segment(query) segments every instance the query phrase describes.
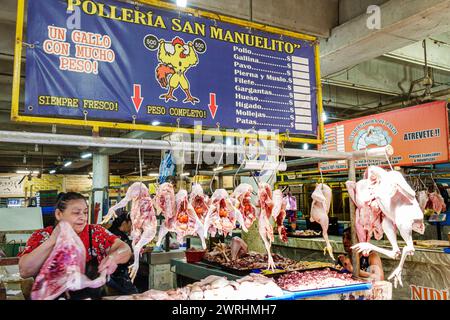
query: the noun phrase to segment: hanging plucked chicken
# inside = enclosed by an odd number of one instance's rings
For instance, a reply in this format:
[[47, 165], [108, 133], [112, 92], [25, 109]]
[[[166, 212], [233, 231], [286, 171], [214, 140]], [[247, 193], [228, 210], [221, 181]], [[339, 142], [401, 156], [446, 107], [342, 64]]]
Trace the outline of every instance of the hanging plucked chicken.
[[310, 217], [310, 221], [319, 223], [322, 229], [322, 235], [326, 243], [326, 247], [324, 249], [324, 253], [328, 252], [328, 253], [333, 260], [335, 260], [333, 253], [332, 247], [328, 237], [328, 233], [329, 219], [328, 215], [330, 208], [332, 197], [332, 191], [330, 187], [325, 184], [321, 183], [316, 186], [314, 191], [311, 196], [313, 200], [311, 207]]

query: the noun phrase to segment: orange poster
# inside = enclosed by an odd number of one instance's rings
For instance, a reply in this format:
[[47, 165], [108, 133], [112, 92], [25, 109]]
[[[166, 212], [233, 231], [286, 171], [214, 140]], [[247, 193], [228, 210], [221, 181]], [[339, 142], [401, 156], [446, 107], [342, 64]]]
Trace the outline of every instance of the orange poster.
[[[322, 150], [350, 152], [370, 148], [384, 146], [390, 144], [394, 149], [394, 154], [390, 159], [391, 165], [404, 166], [411, 166], [445, 162], [449, 161], [449, 139], [447, 105], [447, 101], [439, 101], [416, 106], [345, 121], [325, 125], [325, 143], [318, 148]], [[334, 171], [347, 169], [346, 161], [328, 161], [320, 164], [322, 171]], [[366, 159], [356, 160], [357, 169], [368, 166]], [[386, 165], [388, 161], [369, 160], [369, 165]]]

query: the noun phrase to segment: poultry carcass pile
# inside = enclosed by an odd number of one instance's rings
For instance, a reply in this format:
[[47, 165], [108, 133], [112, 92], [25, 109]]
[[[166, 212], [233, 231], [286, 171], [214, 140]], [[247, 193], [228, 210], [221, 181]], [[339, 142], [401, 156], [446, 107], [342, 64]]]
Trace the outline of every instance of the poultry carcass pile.
[[[402, 269], [407, 255], [412, 255], [415, 251], [412, 238], [412, 230], [423, 235], [425, 228], [423, 221], [423, 213], [415, 196], [415, 191], [408, 184], [400, 172], [394, 171], [387, 171], [379, 167], [372, 166], [367, 169], [367, 176], [370, 183], [370, 191], [382, 213], [382, 228], [392, 246], [391, 251], [377, 247], [372, 244], [367, 242], [359, 243], [353, 246], [352, 249], [367, 255], [373, 250], [386, 255], [394, 259], [401, 254], [400, 263], [388, 279], [394, 278], [394, 286], [397, 287], [397, 283], [402, 284], [401, 279]], [[406, 245], [401, 252], [397, 242], [397, 228], [405, 241]]]
[[[231, 260], [228, 262], [224, 262], [223, 265], [230, 268], [243, 271], [248, 270], [261, 269], [266, 268], [268, 262], [268, 258], [267, 254], [261, 254], [253, 252], [249, 252], [249, 253], [236, 260]], [[286, 271], [299, 270], [305, 268], [304, 264], [281, 256], [277, 254], [272, 254], [272, 258], [276, 267], [282, 269]]]
[[219, 243], [214, 246], [213, 250], [208, 252], [204, 255], [204, 259], [208, 261], [213, 263], [222, 264], [228, 261], [230, 261], [232, 255], [231, 254], [231, 247], [223, 243]]
[[164, 291], [151, 290], [143, 293], [130, 296], [120, 297], [116, 299], [120, 300], [255, 300], [264, 299], [268, 297], [278, 297], [283, 295], [282, 290], [277, 286], [273, 280], [260, 275], [253, 274], [235, 281], [230, 281], [223, 277], [213, 275], [185, 287], [174, 290]]
[[224, 189], [217, 189], [213, 194], [210, 201], [210, 206], [204, 222], [204, 236], [206, 237], [208, 233], [213, 237], [217, 234], [226, 236], [232, 232], [236, 227], [236, 222], [239, 222], [243, 231], [247, 232], [241, 212], [237, 209], [235, 207], [226, 190]]
[[204, 193], [202, 188], [201, 185], [197, 184], [193, 184], [189, 198], [189, 201], [195, 212], [202, 223], [204, 223], [205, 218], [208, 211], [209, 206], [208, 205], [208, 198]]
[[32, 287], [31, 298], [34, 300], [52, 300], [57, 298], [65, 292], [71, 291], [75, 291], [90, 287], [91, 288], [98, 288], [105, 284], [106, 280], [106, 274], [101, 274], [96, 280], [91, 280], [84, 274], [85, 270], [86, 258], [85, 248], [81, 240], [70, 225], [66, 221], [59, 222], [60, 228], [60, 232], [58, 236], [54, 247], [48, 258], [44, 263]]
[[142, 182], [136, 182], [130, 186], [124, 199], [109, 209], [108, 214], [103, 221], [108, 221], [110, 217], [116, 217], [115, 210], [125, 207], [129, 201], [132, 201], [130, 216], [132, 224], [131, 234], [134, 257], [134, 261], [130, 267], [130, 276], [133, 281], [139, 268], [139, 258], [142, 248], [149, 243], [155, 238], [157, 231], [157, 225], [156, 214], [153, 206], [153, 202], [150, 196], [148, 188]]
[[241, 183], [233, 192], [230, 197], [234, 200], [234, 204], [237, 209], [241, 212], [244, 220], [244, 225], [248, 230], [252, 225], [256, 219], [257, 215], [257, 211], [255, 206], [253, 205], [251, 200], [251, 196], [253, 192], [253, 187], [250, 185], [245, 183]]
[[352, 284], [362, 283], [361, 282], [353, 279], [351, 274], [337, 272], [328, 268], [321, 270], [315, 270], [298, 272], [296, 271], [288, 274], [284, 274], [277, 278], [276, 282], [283, 290], [294, 291], [311, 290], [323, 288], [344, 286]]
[[203, 225], [201, 222], [194, 209], [191, 205], [188, 198], [188, 194], [186, 190], [180, 190], [175, 197], [175, 216], [170, 218], [161, 226], [161, 230], [158, 241], [158, 245], [164, 236], [169, 232], [175, 232], [177, 236], [177, 242], [182, 244], [184, 237], [191, 235], [198, 235], [200, 238], [202, 243], [202, 247], [206, 249], [206, 245], [204, 237]]
[[330, 209], [331, 202], [332, 196], [332, 191], [330, 187], [325, 184], [321, 183], [316, 185], [316, 187], [311, 197], [312, 197], [313, 201], [311, 206], [310, 221], [319, 223], [322, 229], [322, 235], [326, 243], [326, 247], [324, 249], [324, 253], [328, 252], [331, 258], [335, 261], [333, 254], [331, 245], [328, 236], [328, 230], [329, 222], [328, 213]]
[[[262, 254], [254, 252], [246, 252], [246, 247], [241, 245], [246, 244], [241, 239], [234, 237], [231, 244], [230, 246], [221, 243], [216, 245], [212, 251], [206, 253], [204, 257], [205, 260], [210, 262], [219, 264], [224, 266], [230, 268], [242, 271], [245, 270], [262, 269], [266, 267], [268, 262], [268, 258], [267, 254]], [[271, 254], [276, 267], [287, 271], [304, 269], [306, 265], [304, 263], [295, 261], [281, 256], [277, 254]], [[239, 248], [236, 258], [233, 257], [233, 248]], [[235, 238], [236, 239], [234, 245], [233, 242]]]

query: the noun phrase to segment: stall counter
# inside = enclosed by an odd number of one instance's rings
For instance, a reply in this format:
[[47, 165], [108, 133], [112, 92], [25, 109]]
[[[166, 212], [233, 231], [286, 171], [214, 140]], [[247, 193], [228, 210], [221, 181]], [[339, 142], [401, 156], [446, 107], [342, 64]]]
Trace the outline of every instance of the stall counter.
[[[413, 256], [407, 256], [402, 275], [403, 287], [393, 288], [392, 298], [395, 300], [446, 300], [450, 299], [450, 255], [444, 252], [444, 248], [438, 249], [427, 249], [417, 247]], [[272, 246], [273, 252], [295, 260], [304, 261], [313, 261], [332, 262], [331, 258], [323, 253], [325, 242], [322, 237], [314, 238], [299, 238], [289, 237], [287, 243], [281, 242], [277, 235]], [[385, 277], [386, 279], [398, 265], [399, 259], [394, 260], [380, 254], [382, 260]], [[342, 241], [342, 237], [338, 236], [330, 236], [330, 240], [333, 250], [335, 258], [344, 253]], [[391, 248], [388, 241], [383, 240], [379, 241], [370, 241], [375, 245], [386, 248]], [[399, 241], [400, 249], [405, 245]]]
[[[285, 291], [283, 296], [274, 298], [270, 298], [270, 300], [293, 300], [309, 298], [307, 299], [349, 299], [350, 296], [356, 296], [362, 299], [372, 295], [371, 293], [372, 285], [371, 283], [363, 283], [361, 284], [355, 284], [341, 287], [331, 288], [312, 290], [308, 290], [296, 293]], [[194, 282], [205, 278], [211, 275], [224, 276], [229, 280], [236, 280], [242, 277], [228, 273], [213, 266], [201, 262], [197, 263], [187, 263], [185, 259], [171, 259], [171, 269], [177, 276], [177, 281], [179, 286], [184, 286], [189, 282]], [[189, 281], [185, 282], [187, 278]]]

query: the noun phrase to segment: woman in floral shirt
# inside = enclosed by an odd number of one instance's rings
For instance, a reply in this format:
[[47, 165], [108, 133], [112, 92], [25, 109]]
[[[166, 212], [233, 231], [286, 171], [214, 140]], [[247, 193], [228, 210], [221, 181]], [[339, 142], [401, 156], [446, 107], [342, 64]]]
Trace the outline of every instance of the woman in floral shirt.
[[[56, 206], [55, 215], [57, 222], [62, 221], [69, 222], [73, 229], [78, 234], [86, 249], [86, 275], [92, 279], [105, 270], [108, 275], [112, 274], [117, 269], [117, 265], [128, 262], [131, 256], [131, 250], [128, 245], [100, 225], [91, 225], [87, 223], [88, 213], [88, 208], [86, 200], [81, 194], [73, 192], [60, 194]], [[55, 227], [51, 226], [35, 231], [28, 240], [24, 251], [20, 253], [19, 268], [20, 274], [22, 278], [34, 277], [38, 274], [42, 266], [50, 254], [56, 242], [57, 237], [60, 231], [58, 223]]]

